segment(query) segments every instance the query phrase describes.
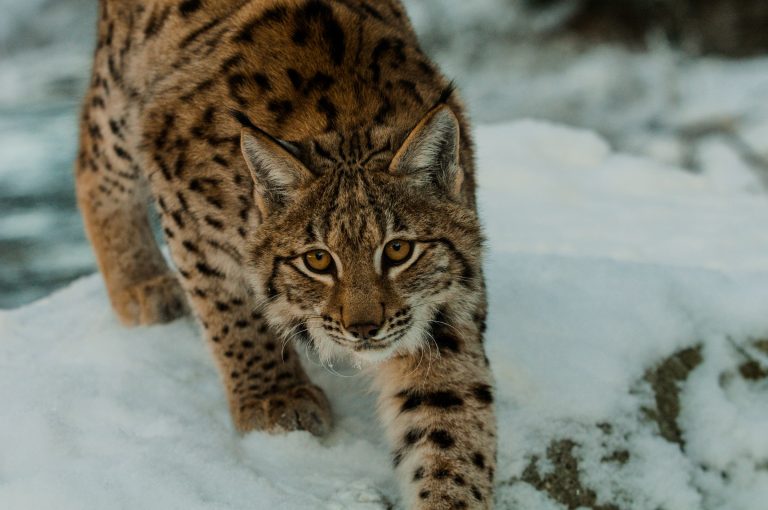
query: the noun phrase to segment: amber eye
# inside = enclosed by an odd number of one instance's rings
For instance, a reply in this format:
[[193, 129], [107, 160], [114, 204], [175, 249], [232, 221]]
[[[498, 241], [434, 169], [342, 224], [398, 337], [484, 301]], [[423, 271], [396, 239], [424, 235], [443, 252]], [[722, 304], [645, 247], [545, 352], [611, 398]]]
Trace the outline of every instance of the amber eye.
[[333, 261], [329, 252], [325, 250], [314, 250], [304, 254], [304, 261], [307, 267], [311, 270], [318, 273], [328, 273], [332, 269]]
[[402, 240], [396, 240], [389, 241], [385, 246], [384, 251], [384, 256], [387, 262], [391, 265], [399, 265], [407, 261], [412, 254], [413, 250], [413, 242]]

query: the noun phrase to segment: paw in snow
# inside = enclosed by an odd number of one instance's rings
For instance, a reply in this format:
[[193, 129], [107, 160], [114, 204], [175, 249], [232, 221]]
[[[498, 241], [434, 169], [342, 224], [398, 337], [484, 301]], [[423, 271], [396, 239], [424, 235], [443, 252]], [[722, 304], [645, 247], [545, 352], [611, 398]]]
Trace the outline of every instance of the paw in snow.
[[322, 390], [318, 386], [304, 384], [268, 396], [257, 400], [250, 400], [233, 406], [233, 416], [236, 428], [241, 432], [247, 432], [253, 430], [262, 430], [275, 433], [281, 433], [297, 430], [306, 430], [316, 436], [323, 436], [329, 433], [332, 427], [332, 415], [330, 405]]
[[175, 275], [167, 273], [139, 283], [111, 295], [112, 304], [121, 321], [128, 326], [157, 324], [170, 322], [188, 313], [186, 299], [179, 283]]

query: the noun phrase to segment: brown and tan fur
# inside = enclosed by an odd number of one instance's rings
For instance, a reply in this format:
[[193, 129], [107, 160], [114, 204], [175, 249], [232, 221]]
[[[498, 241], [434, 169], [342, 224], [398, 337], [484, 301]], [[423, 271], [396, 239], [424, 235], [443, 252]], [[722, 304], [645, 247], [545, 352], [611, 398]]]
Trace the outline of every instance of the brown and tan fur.
[[[302, 428], [320, 436], [331, 430], [331, 409], [322, 391], [310, 382], [288, 340], [297, 339], [316, 349], [323, 360], [343, 356], [371, 370], [408, 509], [491, 508], [495, 462], [495, 430], [490, 373], [482, 344], [486, 309], [481, 262], [482, 238], [476, 212], [474, 166], [470, 133], [457, 95], [422, 51], [398, 0], [102, 0], [91, 88], [85, 100], [77, 174], [77, 198], [115, 311], [125, 325], [170, 321], [190, 308], [201, 323], [224, 382], [237, 430], [287, 431]], [[154, 240], [145, 206], [155, 201], [176, 270], [169, 269]], [[401, 266], [384, 265], [383, 245], [396, 237], [412, 244], [413, 256]], [[308, 269], [301, 255], [315, 249], [326, 249], [334, 259], [334, 271], [319, 276]]]

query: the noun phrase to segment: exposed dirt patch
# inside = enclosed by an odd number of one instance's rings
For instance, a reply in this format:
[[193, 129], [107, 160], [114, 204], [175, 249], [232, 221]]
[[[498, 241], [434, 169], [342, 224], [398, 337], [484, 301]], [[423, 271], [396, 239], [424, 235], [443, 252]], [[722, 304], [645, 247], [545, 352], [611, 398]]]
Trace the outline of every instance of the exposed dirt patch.
[[579, 463], [573, 453], [576, 443], [568, 439], [563, 439], [551, 443], [547, 450], [547, 458], [555, 468], [552, 472], [542, 475], [538, 468], [538, 457], [533, 457], [523, 473], [521, 479], [538, 490], [545, 492], [554, 500], [564, 505], [569, 509], [584, 508], [595, 510], [619, 510], [618, 506], [612, 504], [602, 505], [597, 503], [596, 493], [583, 485], [579, 477]]
[[617, 450], [608, 455], [601, 458], [601, 461], [605, 463], [616, 463], [620, 465], [624, 465], [629, 461], [630, 457], [630, 452], [625, 449], [620, 449], [622, 450]]
[[739, 352], [746, 360], [738, 366], [739, 374], [746, 380], [753, 381], [763, 380], [768, 378], [768, 366], [762, 358], [761, 353], [768, 355], [768, 340], [759, 340], [752, 342], [750, 346], [759, 352], [750, 352], [750, 349], [738, 348]]
[[739, 367], [739, 371], [742, 377], [747, 380], [755, 381], [768, 378], [768, 370], [758, 362], [753, 360], [751, 360], [741, 364]]
[[758, 340], [754, 342], [754, 346], [766, 354], [768, 354], [768, 339], [764, 339], [762, 340]]
[[657, 423], [660, 434], [667, 440], [684, 447], [684, 442], [677, 420], [680, 413], [680, 385], [688, 376], [702, 361], [701, 346], [696, 346], [679, 351], [655, 367], [646, 372], [644, 379], [651, 385], [655, 399], [655, 409], [645, 408], [645, 414]]

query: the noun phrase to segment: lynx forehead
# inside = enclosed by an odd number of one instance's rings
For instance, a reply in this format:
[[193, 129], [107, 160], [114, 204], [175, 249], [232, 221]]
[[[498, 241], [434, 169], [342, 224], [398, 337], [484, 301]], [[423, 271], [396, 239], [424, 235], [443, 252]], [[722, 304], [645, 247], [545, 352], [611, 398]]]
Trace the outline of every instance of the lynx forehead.
[[[409, 508], [490, 508], [495, 464], [495, 438], [489, 368], [482, 346], [486, 307], [481, 261], [482, 238], [475, 206], [475, 177], [471, 138], [457, 94], [422, 51], [401, 5], [396, 0], [102, 0], [92, 82], [83, 109], [77, 173], [78, 200], [114, 309], [124, 324], [148, 324], [170, 320], [191, 309], [201, 325], [222, 375], [236, 429], [277, 432], [302, 428], [320, 436], [331, 429], [331, 408], [322, 390], [309, 381], [289, 340], [302, 340], [325, 359], [343, 356], [372, 367], [382, 417], [394, 449], [393, 457]], [[176, 270], [169, 269], [156, 245], [144, 206], [150, 198], [156, 202]]]

